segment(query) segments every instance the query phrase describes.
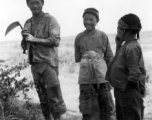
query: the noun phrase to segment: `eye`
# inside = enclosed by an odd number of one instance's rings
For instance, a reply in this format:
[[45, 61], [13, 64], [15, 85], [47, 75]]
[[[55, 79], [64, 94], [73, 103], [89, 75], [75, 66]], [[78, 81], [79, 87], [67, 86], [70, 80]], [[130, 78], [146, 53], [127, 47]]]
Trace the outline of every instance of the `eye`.
[[95, 21], [93, 20], [95, 19], [90, 19], [91, 22]]
[[40, 5], [40, 2], [36, 2], [37, 5]]
[[84, 17], [84, 21], [87, 21], [89, 19], [85, 18]]
[[125, 30], [119, 27], [117, 27], [117, 31], [118, 30], [124, 31]]
[[34, 6], [35, 4], [35, 2], [30, 2], [29, 5]]

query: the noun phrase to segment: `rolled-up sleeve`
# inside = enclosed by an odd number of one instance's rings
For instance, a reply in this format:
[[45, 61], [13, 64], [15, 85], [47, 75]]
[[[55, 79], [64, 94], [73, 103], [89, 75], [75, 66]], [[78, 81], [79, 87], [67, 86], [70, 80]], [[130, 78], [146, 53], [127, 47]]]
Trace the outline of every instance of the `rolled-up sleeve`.
[[50, 43], [53, 45], [51, 46], [55, 46], [58, 47], [60, 42], [60, 27], [57, 21], [54, 17], [51, 17], [51, 19], [49, 23], [49, 36], [48, 40], [50, 40]]
[[135, 83], [138, 83], [139, 81], [140, 75], [141, 77], [141, 73], [138, 63], [139, 63], [140, 55], [141, 54], [139, 49], [135, 47], [131, 48], [126, 51], [126, 55], [125, 56], [126, 60], [125, 60], [127, 68], [129, 71], [128, 81]]

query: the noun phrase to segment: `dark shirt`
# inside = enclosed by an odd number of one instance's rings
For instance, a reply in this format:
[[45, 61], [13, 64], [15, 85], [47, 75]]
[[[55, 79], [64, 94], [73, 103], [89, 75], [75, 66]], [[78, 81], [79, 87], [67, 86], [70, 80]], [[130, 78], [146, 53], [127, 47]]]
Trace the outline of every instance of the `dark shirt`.
[[127, 85], [129, 81], [133, 83], [138, 84], [141, 76], [146, 73], [144, 63], [143, 56], [142, 52], [141, 47], [137, 41], [138, 40], [134, 40], [127, 42], [119, 49], [114, 58], [114, 62], [112, 61], [113, 63], [110, 68], [111, 68], [109, 73], [107, 76], [109, 77], [110, 75], [110, 81], [113, 87], [114, 87], [122, 91], [125, 91]]
[[[42, 62], [49, 63], [50, 65], [55, 67], [58, 66], [58, 52], [57, 47], [59, 46], [60, 40], [60, 27], [58, 23], [55, 18], [47, 13], [44, 13], [35, 23], [32, 19], [32, 18], [27, 20], [24, 26], [24, 30], [25, 29], [34, 36], [37, 40], [42, 39], [48, 39], [52, 45], [51, 47], [48, 47], [37, 44], [29, 43], [28, 41], [27, 46], [28, 53], [32, 52], [30, 53], [33, 55], [28, 54], [28, 58], [33, 62]], [[32, 45], [32, 50], [31, 48]], [[31, 57], [32, 55], [32, 59]]]

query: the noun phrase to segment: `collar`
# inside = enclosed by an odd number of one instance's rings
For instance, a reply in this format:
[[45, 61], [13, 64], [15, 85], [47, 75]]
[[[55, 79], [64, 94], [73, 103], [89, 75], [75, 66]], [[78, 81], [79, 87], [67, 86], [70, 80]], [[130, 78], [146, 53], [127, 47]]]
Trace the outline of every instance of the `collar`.
[[31, 20], [33, 23], [37, 23], [45, 14], [44, 12], [41, 12], [39, 15], [34, 18], [33, 16], [31, 19]]
[[95, 28], [94, 30], [89, 32], [86, 30], [85, 31], [86, 36], [87, 35], [91, 35], [96, 33], [97, 31]]
[[122, 46], [131, 42], [136, 41], [138, 40], [136, 39], [131, 39], [127, 41], [124, 41]]

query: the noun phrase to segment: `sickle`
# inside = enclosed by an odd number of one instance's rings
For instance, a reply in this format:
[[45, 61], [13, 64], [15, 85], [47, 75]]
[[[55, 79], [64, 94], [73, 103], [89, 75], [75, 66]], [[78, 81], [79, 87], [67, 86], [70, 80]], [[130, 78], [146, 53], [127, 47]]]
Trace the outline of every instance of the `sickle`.
[[20, 27], [23, 31], [23, 28], [21, 24], [17, 21], [12, 23], [7, 27], [5, 34], [5, 36], [12, 30], [18, 26], [20, 26]]

